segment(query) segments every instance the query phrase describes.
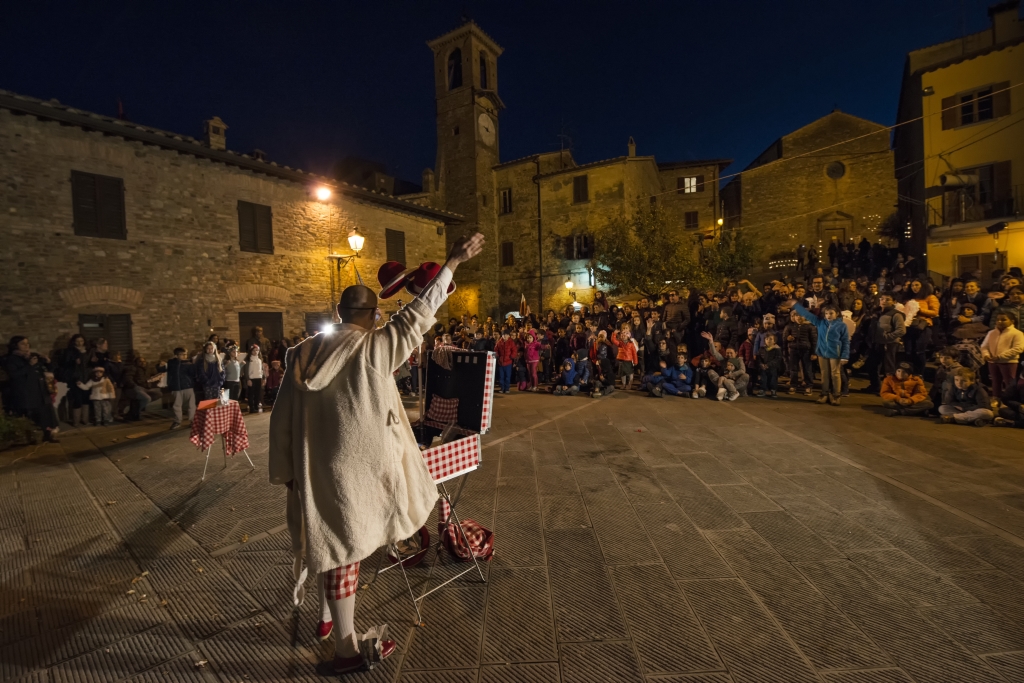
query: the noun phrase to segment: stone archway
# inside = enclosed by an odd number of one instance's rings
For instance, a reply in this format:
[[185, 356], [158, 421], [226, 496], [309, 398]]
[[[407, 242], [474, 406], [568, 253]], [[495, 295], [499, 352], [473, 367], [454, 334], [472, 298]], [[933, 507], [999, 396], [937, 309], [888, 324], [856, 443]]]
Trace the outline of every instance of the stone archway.
[[116, 286], [91, 285], [63, 289], [58, 292], [62, 300], [70, 307], [76, 310], [98, 307], [113, 307], [130, 311], [137, 310], [141, 305], [143, 298], [143, 293], [137, 290]]

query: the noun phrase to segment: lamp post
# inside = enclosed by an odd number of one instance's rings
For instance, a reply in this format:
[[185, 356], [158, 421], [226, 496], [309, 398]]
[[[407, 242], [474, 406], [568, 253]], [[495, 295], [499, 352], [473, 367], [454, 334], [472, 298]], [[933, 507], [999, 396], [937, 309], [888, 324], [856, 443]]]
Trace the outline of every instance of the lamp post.
[[365, 238], [361, 232], [356, 228], [351, 230], [347, 239], [349, 246], [353, 253], [348, 255], [335, 253], [328, 254], [327, 258], [335, 263], [337, 275], [338, 289], [338, 293], [339, 299], [341, 292], [341, 274], [342, 266], [348, 263], [352, 263], [357, 282], [360, 284], [364, 284], [362, 279], [355, 264], [355, 259], [359, 257], [359, 252], [363, 249], [365, 242]]
[[574, 302], [574, 307], [576, 303], [576, 294], [573, 290], [574, 284], [572, 280], [570, 274], [567, 278], [564, 284], [565, 288], [569, 291], [572, 297]]

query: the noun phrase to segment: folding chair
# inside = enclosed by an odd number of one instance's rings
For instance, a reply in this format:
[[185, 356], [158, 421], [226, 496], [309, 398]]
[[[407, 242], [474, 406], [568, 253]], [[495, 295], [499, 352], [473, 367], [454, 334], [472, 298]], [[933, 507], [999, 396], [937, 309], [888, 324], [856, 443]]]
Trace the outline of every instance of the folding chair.
[[[496, 355], [492, 352], [452, 351], [450, 368], [444, 368], [430, 360], [425, 381], [421, 383], [421, 390], [426, 395], [420, 425], [447, 432], [454, 430], [462, 434], [461, 438], [426, 449], [422, 453], [429, 472], [439, 488], [438, 523], [445, 526], [452, 520], [466, 547], [471, 547], [456, 508], [469, 473], [477, 469], [481, 461], [481, 435], [490, 430], [491, 422]], [[445, 549], [440, 537], [435, 544], [435, 553], [423, 592], [416, 598], [406, 571], [405, 563], [395, 544], [387, 546], [379, 558], [377, 568], [367, 588], [375, 582], [377, 576], [396, 567], [400, 568], [416, 613], [416, 625], [424, 626], [419, 603], [428, 595], [468, 573], [476, 571], [481, 581], [487, 583], [476, 555], [471, 553], [472, 565], [427, 591], [440, 552]], [[458, 476], [462, 478], [454, 497], [445, 484]], [[389, 566], [380, 568], [389, 551], [398, 561]], [[426, 393], [430, 385], [447, 396]], [[451, 399], [458, 399], [457, 408], [449, 409]], [[440, 413], [444, 415], [445, 423], [432, 419]], [[438, 401], [433, 414], [430, 406]]]

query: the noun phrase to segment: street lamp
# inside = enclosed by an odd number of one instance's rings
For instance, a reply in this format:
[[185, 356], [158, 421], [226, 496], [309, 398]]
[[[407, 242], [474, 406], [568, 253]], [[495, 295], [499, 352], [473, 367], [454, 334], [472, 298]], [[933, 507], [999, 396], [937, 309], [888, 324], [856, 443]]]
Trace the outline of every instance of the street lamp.
[[323, 186], [319, 186], [315, 191], [315, 195], [318, 201], [326, 201], [330, 199], [332, 195], [332, 192], [330, 188]]
[[359, 231], [357, 228], [351, 231], [347, 239], [350, 247], [355, 253], [357, 256], [364, 246], [365, 238]]
[[571, 277], [567, 277], [567, 279], [564, 284], [565, 288], [569, 290], [570, 290], [574, 287], [573, 282], [571, 279]]

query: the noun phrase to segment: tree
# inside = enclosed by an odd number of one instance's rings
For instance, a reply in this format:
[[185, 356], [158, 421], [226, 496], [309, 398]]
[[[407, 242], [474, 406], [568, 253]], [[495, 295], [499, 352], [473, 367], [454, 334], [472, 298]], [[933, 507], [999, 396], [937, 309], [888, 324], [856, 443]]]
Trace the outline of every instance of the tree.
[[614, 219], [595, 232], [593, 265], [598, 279], [611, 295], [616, 296], [639, 293], [652, 298], [672, 286], [701, 286], [706, 279], [690, 238], [677, 228], [670, 227], [656, 209], [640, 206], [629, 216]]
[[702, 270], [715, 276], [719, 279], [737, 279], [748, 273], [754, 265], [758, 251], [757, 246], [752, 240], [743, 236], [742, 230], [724, 230], [710, 246], [701, 250], [700, 258], [702, 262]]

